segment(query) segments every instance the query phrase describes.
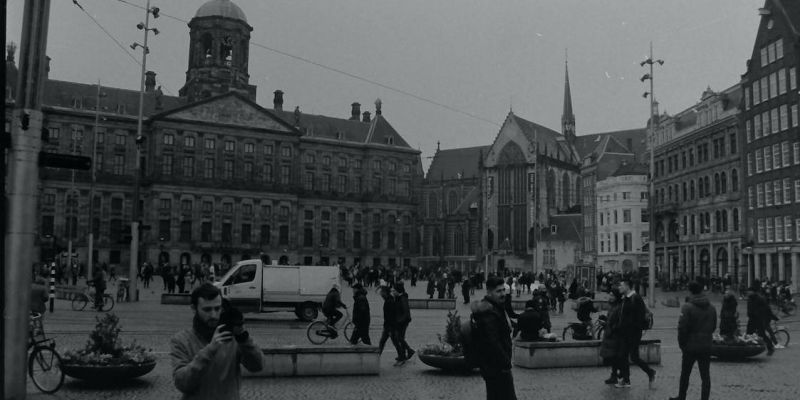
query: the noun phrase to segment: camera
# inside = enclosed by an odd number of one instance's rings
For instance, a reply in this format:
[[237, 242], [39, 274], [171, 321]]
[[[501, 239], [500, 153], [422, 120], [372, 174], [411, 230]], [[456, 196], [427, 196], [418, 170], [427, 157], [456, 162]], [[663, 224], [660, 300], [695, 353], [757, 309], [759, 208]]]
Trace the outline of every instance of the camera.
[[241, 327], [244, 321], [243, 314], [237, 309], [226, 299], [223, 299], [222, 310], [219, 321], [219, 325], [224, 325], [221, 329], [221, 331], [233, 331], [234, 327], [238, 326]]

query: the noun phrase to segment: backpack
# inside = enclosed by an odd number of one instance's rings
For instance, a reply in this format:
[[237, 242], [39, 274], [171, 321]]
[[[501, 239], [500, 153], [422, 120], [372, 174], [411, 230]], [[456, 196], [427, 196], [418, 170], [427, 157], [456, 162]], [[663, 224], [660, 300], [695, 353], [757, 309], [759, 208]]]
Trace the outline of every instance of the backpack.
[[479, 345], [477, 344], [474, 336], [478, 330], [475, 319], [470, 315], [469, 319], [460, 321], [459, 332], [459, 336], [462, 346], [465, 359], [467, 366], [476, 366], [479, 355], [478, 352]]

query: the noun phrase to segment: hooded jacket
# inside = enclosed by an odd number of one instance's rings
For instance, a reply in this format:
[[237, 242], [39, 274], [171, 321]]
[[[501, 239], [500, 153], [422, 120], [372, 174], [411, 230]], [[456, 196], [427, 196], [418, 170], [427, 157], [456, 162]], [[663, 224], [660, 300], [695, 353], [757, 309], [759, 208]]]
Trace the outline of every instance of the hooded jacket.
[[395, 298], [395, 304], [396, 308], [395, 319], [396, 326], [403, 326], [408, 325], [411, 321], [410, 306], [409, 308], [408, 294], [404, 292]]
[[678, 343], [683, 352], [700, 353], [710, 353], [712, 341], [712, 336], [717, 327], [717, 315], [716, 310], [703, 293], [689, 296], [688, 301], [682, 306], [681, 313], [678, 324]]
[[508, 322], [503, 305], [495, 303], [486, 297], [480, 301], [471, 303], [472, 316], [476, 324], [476, 330], [473, 334], [475, 345], [478, 350], [477, 363], [484, 377], [498, 376], [503, 370], [508, 371], [511, 367], [512, 344], [511, 339], [511, 329]]
[[362, 288], [360, 289], [356, 289], [354, 296], [353, 315], [352, 320], [355, 325], [360, 326], [368, 326], [370, 323], [370, 308], [367, 296], [367, 292]]

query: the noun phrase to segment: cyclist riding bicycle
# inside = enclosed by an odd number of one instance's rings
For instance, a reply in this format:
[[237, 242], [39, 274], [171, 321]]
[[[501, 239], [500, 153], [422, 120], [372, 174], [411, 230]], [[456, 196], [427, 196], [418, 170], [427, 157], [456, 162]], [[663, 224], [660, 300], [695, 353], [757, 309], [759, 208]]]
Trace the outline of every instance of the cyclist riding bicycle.
[[591, 314], [599, 311], [595, 306], [591, 298], [587, 297], [582, 297], [578, 299], [577, 313], [577, 317], [579, 321], [583, 323], [583, 327], [582, 331], [576, 331], [575, 334], [586, 337], [586, 336], [590, 336], [589, 331], [591, 328], [592, 323], [592, 319]]
[[329, 327], [332, 339], [337, 337], [338, 335], [335, 325], [343, 316], [342, 312], [337, 309], [340, 308], [347, 308], [345, 304], [341, 300], [340, 286], [338, 283], [334, 283], [327, 295], [323, 303], [322, 310], [324, 316], [326, 317]]

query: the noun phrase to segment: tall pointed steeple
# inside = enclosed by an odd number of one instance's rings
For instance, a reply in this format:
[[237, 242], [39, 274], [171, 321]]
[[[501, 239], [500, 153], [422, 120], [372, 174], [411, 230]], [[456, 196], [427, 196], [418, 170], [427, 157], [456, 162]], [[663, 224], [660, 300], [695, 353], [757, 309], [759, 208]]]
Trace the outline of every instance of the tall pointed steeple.
[[565, 78], [564, 101], [562, 116], [562, 132], [569, 143], [574, 144], [575, 138], [575, 117], [573, 113], [571, 94], [568, 71], [568, 61], [565, 54]]

